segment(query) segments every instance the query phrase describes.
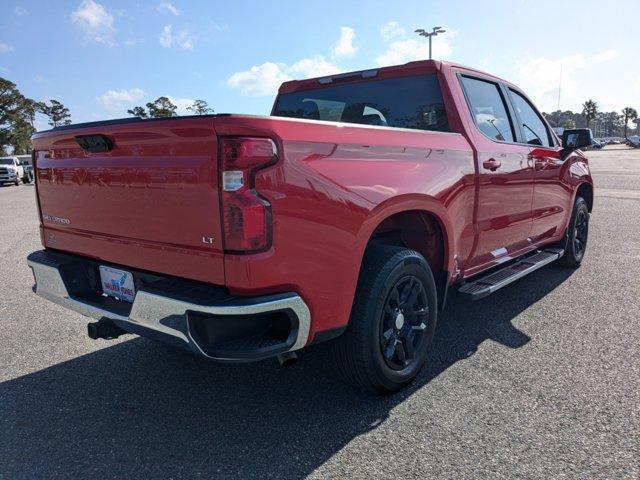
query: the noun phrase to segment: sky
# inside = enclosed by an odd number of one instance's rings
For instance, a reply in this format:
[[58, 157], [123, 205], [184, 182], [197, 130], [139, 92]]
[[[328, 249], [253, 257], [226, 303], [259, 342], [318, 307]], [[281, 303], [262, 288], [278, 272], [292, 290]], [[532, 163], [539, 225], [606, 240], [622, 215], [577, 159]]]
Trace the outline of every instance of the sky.
[[[413, 32], [417, 28], [445, 27], [446, 33], [434, 38], [434, 57], [476, 67], [509, 80], [525, 90], [542, 111], [552, 111], [558, 108], [558, 88], [562, 66], [560, 109], [579, 111], [583, 101], [593, 98], [604, 112], [630, 106], [640, 110], [640, 1], [509, 0], [479, 1], [303, 1], [196, 1], [176, 0], [122, 1], [118, 0], [28, 1], [0, 0], [0, 76], [15, 82], [24, 95], [37, 100], [57, 99], [69, 107], [74, 122], [125, 117], [127, 109], [165, 95], [173, 100], [182, 115], [194, 99], [205, 99], [216, 112], [268, 114], [279, 84], [283, 81], [408, 62], [428, 57], [427, 41]], [[41, 117], [37, 122], [38, 129], [48, 128]]]

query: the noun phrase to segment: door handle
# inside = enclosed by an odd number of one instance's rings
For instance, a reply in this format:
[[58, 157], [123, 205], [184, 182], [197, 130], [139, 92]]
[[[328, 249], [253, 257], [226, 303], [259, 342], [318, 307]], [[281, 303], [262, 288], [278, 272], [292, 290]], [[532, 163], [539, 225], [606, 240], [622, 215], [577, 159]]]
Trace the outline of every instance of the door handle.
[[501, 162], [500, 161], [493, 158], [489, 158], [491, 159], [484, 160], [483, 163], [483, 167], [491, 171], [495, 171], [501, 166]]

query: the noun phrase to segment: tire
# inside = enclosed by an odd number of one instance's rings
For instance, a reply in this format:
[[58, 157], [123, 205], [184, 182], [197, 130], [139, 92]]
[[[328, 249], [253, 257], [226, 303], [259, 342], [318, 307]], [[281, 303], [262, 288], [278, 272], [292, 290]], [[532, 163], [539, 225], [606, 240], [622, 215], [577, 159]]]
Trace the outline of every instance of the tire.
[[576, 197], [573, 208], [572, 214], [566, 234], [565, 251], [564, 255], [559, 259], [558, 264], [568, 267], [575, 268], [580, 266], [586, 250], [588, 235], [588, 227], [590, 215], [586, 201], [581, 197]]
[[332, 357], [341, 376], [350, 384], [368, 393], [379, 395], [394, 393], [406, 386], [417, 376], [426, 361], [437, 323], [437, 297], [434, 277], [424, 257], [417, 252], [400, 247], [388, 246], [377, 246], [366, 249], [349, 325], [345, 333], [331, 342]]
[[15, 183], [14, 181], [15, 186], [19, 186], [21, 183], [21, 179], [18, 177], [16, 177]]

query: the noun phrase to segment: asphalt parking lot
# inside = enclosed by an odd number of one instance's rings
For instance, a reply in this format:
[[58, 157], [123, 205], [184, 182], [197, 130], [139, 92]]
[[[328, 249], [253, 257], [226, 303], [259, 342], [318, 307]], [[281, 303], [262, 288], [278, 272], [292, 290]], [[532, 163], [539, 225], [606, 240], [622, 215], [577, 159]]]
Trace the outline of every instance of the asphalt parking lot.
[[0, 479], [55, 478], [411, 478], [640, 478], [640, 150], [619, 149], [589, 152], [597, 189], [587, 254], [582, 267], [574, 271], [551, 265], [479, 302], [450, 304], [440, 320], [431, 362], [409, 389], [389, 398], [368, 398], [340, 383], [326, 367], [327, 360], [322, 348], [303, 353], [297, 366], [283, 369], [274, 360], [246, 365], [222, 365], [199, 359], [142, 338], [127, 336], [115, 341], [92, 341], [86, 337], [86, 319], [36, 297], [31, 291], [33, 279], [24, 259], [29, 252], [40, 248], [33, 186], [0, 187], [0, 252]]

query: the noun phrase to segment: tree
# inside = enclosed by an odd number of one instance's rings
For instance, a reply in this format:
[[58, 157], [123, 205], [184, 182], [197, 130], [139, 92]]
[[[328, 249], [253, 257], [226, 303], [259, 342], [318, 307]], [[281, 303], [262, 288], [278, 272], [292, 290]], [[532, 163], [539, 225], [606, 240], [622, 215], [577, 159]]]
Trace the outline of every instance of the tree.
[[584, 115], [587, 124], [587, 128], [590, 128], [591, 121], [595, 119], [598, 112], [598, 107], [596, 102], [591, 99], [582, 104], [583, 108], [582, 115]]
[[128, 113], [134, 116], [141, 118], [148, 118], [148, 115], [144, 107], [140, 106], [137, 106], [132, 109], [128, 109], [127, 112]]
[[628, 122], [629, 120], [633, 121], [638, 118], [638, 112], [633, 108], [629, 107], [625, 107], [622, 111], [622, 114], [624, 118], [624, 136], [625, 140], [627, 138], [627, 134]]
[[11, 134], [16, 115], [19, 110], [22, 100], [22, 96], [14, 83], [4, 78], [0, 78], [0, 155], [6, 155], [6, 148], [10, 143]]
[[20, 118], [14, 125], [11, 133], [10, 142], [14, 155], [18, 155], [29, 154], [31, 151], [31, 137], [36, 131], [32, 125]]
[[569, 118], [562, 121], [561, 127], [565, 129], [572, 129], [576, 128], [575, 122], [573, 119]]
[[146, 104], [148, 111], [149, 117], [153, 118], [172, 117], [177, 116], [177, 106], [172, 103], [167, 97], [161, 96], [154, 101]]
[[16, 85], [12, 82], [4, 78], [0, 78], [0, 154], [5, 155], [7, 152], [7, 146], [11, 148], [12, 153], [17, 154], [26, 154], [30, 152], [31, 148], [31, 144], [30, 139], [35, 131], [34, 124], [36, 112], [39, 111], [41, 104], [30, 99], [21, 94]]
[[162, 96], [152, 102], [146, 103], [147, 110], [141, 106], [136, 106], [131, 109], [127, 110], [127, 113], [140, 118], [153, 118], [172, 117], [177, 116], [177, 106], [172, 103], [168, 97]]
[[214, 109], [210, 108], [207, 102], [199, 99], [194, 101], [193, 105], [186, 109], [190, 111], [197, 115], [205, 115], [214, 113]]
[[50, 118], [48, 122], [51, 126], [56, 127], [62, 125], [67, 125], [71, 124], [71, 117], [68, 108], [60, 102], [51, 98], [50, 105], [42, 104], [41, 109], [42, 113]]
[[565, 123], [573, 124], [573, 128], [582, 128], [586, 127], [586, 120], [584, 116], [580, 113], [575, 113], [569, 110], [565, 111], [557, 110], [549, 114], [543, 112], [543, 114], [549, 123], [552, 127], [564, 127]]
[[623, 117], [615, 111], [611, 111], [604, 114], [604, 119], [603, 123], [604, 129], [606, 136], [620, 136], [623, 129]]

